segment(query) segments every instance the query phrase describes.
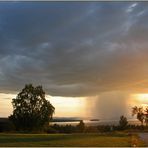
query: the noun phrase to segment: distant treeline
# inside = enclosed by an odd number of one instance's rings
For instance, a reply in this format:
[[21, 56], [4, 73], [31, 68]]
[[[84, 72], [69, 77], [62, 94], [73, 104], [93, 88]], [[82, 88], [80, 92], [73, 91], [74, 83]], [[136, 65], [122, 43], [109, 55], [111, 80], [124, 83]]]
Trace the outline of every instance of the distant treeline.
[[[119, 131], [124, 130], [129, 132], [132, 131], [130, 132], [148, 131], [148, 126], [138, 125], [133, 125], [127, 124], [127, 125], [123, 127], [123, 125], [119, 122], [121, 124], [117, 125], [106, 125], [90, 126], [86, 126], [82, 119], [80, 122], [80, 123], [75, 126], [70, 125], [62, 125], [56, 124], [48, 126], [41, 132], [48, 133], [102, 133], [106, 132]], [[15, 128], [11, 122], [9, 120], [5, 119], [0, 122], [0, 132], [16, 132]], [[22, 131], [16, 131], [19, 132], [24, 132]]]
[[0, 118], [0, 132], [4, 132], [7, 131], [5, 132], [10, 131], [14, 131], [14, 125], [7, 119], [9, 118]]
[[55, 124], [51, 126], [49, 126], [49, 128], [45, 131], [48, 133], [101, 133], [108, 132], [119, 131], [124, 130], [130, 132], [130, 131], [133, 132], [144, 131], [148, 131], [148, 127], [147, 126], [135, 125], [129, 125], [124, 129], [122, 129], [118, 124], [117, 126], [113, 125], [105, 125], [91, 126], [87, 126], [83, 129], [85, 130], [81, 130], [76, 127], [78, 126], [66, 125], [61, 125]]

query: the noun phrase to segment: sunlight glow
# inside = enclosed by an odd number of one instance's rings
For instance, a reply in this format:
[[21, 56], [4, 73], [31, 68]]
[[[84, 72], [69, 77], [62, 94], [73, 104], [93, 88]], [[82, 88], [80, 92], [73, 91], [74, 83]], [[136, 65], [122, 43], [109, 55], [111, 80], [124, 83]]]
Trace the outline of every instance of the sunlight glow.
[[148, 94], [144, 93], [146, 94], [134, 94], [133, 96], [136, 100], [138, 104], [139, 102], [139, 105], [143, 106], [147, 106], [148, 104]]
[[12, 94], [10, 94], [0, 93], [0, 117], [8, 117], [11, 113], [12, 115], [12, 109], [13, 111], [12, 107], [12, 104], [11, 103], [12, 99], [16, 97], [16, 95]]
[[84, 97], [67, 97], [53, 96], [55, 97], [50, 96], [46, 96], [46, 98], [50, 100], [50, 101], [56, 109], [55, 111], [55, 115], [53, 116], [57, 116], [72, 117], [70, 116], [80, 117], [85, 116], [86, 112], [86, 98]]

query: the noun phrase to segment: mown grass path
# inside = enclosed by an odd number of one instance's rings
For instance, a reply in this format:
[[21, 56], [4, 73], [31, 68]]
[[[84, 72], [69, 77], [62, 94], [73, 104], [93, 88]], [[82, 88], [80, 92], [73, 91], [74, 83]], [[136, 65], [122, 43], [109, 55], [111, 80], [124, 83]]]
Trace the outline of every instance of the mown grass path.
[[139, 137], [146, 143], [146, 146], [148, 146], [148, 133], [139, 133]]
[[[110, 147], [118, 147], [122, 146], [123, 147], [127, 147], [132, 146], [132, 138], [130, 135], [124, 134], [117, 134], [113, 133], [115, 134], [0, 134], [0, 146], [2, 147], [13, 146], [18, 147], [16, 146], [25, 147], [32, 147], [30, 146], [39, 147], [43, 147], [48, 146], [48, 147], [52, 146], [53, 147], [55, 146], [60, 147], [64, 146], [71, 147], [77, 147], [81, 146], [90, 147], [97, 147], [101, 146]], [[138, 146], [143, 146], [141, 142], [139, 141], [137, 145]]]

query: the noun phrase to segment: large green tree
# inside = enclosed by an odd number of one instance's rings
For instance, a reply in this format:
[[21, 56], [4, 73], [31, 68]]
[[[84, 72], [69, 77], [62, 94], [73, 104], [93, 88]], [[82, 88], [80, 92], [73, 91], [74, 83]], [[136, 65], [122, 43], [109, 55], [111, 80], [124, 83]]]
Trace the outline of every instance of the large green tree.
[[26, 84], [23, 90], [18, 94], [16, 98], [12, 99], [13, 111], [13, 113], [9, 118], [14, 124], [17, 130], [26, 130], [28, 131], [33, 130], [37, 130], [42, 129], [45, 125], [49, 124], [50, 119], [51, 120], [55, 109], [49, 101], [45, 99], [45, 93], [43, 90], [42, 86], [39, 86], [35, 87], [31, 84], [27, 85]]

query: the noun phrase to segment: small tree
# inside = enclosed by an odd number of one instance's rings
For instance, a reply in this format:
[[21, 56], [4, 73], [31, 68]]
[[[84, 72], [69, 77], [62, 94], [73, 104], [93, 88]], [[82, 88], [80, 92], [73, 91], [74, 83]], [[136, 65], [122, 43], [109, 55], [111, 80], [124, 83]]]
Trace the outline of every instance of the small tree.
[[128, 124], [127, 118], [123, 116], [121, 116], [119, 122], [119, 128], [122, 130], [126, 129], [126, 128]]
[[51, 105], [49, 101], [45, 99], [45, 93], [42, 88], [42, 86], [33, 87], [32, 84], [28, 84], [30, 85], [26, 85], [24, 89], [19, 93], [15, 99], [12, 99], [13, 111], [13, 113], [9, 118], [14, 124], [17, 130], [28, 130], [26, 131], [41, 129], [47, 124], [49, 124], [49, 122], [52, 118], [55, 108]]
[[80, 132], [84, 132], [85, 126], [84, 122], [82, 121], [84, 120], [80, 120], [80, 122], [77, 126], [78, 131]]
[[145, 120], [145, 116], [143, 107], [138, 107], [136, 106], [132, 108], [132, 116], [136, 115], [138, 120], [140, 121], [142, 126], [143, 126], [144, 120]]

